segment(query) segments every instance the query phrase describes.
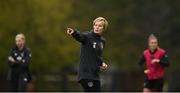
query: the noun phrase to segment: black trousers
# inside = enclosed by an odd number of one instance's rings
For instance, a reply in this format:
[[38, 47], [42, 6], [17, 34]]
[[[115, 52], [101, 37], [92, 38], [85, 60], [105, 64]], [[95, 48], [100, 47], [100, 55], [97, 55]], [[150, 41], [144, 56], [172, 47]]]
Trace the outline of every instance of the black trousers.
[[84, 79], [80, 80], [80, 83], [83, 88], [85, 92], [100, 92], [101, 91], [101, 87], [100, 82], [99, 80], [93, 80], [87, 79]]
[[12, 87], [12, 92], [25, 92], [26, 90], [27, 85], [28, 81], [27, 83], [26, 79], [22, 78], [19, 78], [19, 79], [11, 81], [10, 80], [11, 89]]
[[150, 89], [155, 92], [162, 92], [163, 90], [163, 79], [147, 80], [147, 78], [146, 78], [144, 83], [144, 87]]

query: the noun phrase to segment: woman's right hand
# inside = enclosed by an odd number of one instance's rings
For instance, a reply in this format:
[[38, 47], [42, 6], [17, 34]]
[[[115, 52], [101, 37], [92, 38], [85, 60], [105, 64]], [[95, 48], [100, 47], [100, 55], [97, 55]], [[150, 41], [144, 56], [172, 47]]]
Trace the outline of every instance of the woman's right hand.
[[148, 74], [149, 72], [149, 70], [147, 69], [143, 71], [145, 72], [143, 73]]
[[67, 33], [68, 35], [72, 35], [75, 31], [71, 28], [67, 28]]

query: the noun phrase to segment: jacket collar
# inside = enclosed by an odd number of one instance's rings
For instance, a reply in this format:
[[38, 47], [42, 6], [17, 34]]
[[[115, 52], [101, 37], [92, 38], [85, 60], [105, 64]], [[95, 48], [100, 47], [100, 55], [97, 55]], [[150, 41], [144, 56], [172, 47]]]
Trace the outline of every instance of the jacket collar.
[[18, 50], [20, 49], [16, 46], [15, 45], [15, 49], [21, 52], [25, 50], [26, 46], [24, 46], [22, 50]]
[[98, 38], [101, 38], [102, 36], [95, 33], [93, 32], [95, 31], [91, 30], [92, 35]]

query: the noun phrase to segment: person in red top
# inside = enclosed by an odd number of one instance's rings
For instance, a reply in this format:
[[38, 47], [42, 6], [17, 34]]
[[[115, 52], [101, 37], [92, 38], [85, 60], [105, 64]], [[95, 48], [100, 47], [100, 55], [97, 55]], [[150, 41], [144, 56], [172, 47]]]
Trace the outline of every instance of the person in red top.
[[145, 63], [145, 68], [144, 72], [145, 74], [145, 78], [143, 92], [152, 92], [150, 91], [162, 92], [163, 90], [163, 81], [165, 74], [165, 67], [169, 66], [168, 56], [167, 55], [166, 51], [158, 46], [158, 39], [152, 34], [151, 34], [148, 39], [148, 44], [149, 48], [145, 50], [144, 51], [141, 59], [139, 63], [140, 67], [141, 66]]

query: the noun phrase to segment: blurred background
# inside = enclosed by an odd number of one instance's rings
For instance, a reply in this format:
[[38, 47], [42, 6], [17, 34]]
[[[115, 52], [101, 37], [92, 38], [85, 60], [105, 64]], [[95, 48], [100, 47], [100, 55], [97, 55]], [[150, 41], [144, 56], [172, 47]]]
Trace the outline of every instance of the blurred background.
[[31, 70], [33, 77], [33, 81], [29, 84], [28, 91], [82, 91], [81, 86], [76, 82], [77, 78], [77, 72], [79, 61], [79, 52], [80, 44], [76, 41], [66, 34], [66, 28], [71, 27], [82, 31], [88, 31], [92, 29], [92, 21], [97, 17], [102, 16], [106, 18], [109, 22], [108, 30], [104, 33], [107, 43], [104, 53], [104, 57], [109, 67], [109, 72], [101, 74], [102, 87], [102, 91], [142, 91], [143, 85], [143, 71], [139, 68], [138, 63], [143, 50], [147, 48], [147, 37], [153, 32], [159, 39], [159, 46], [167, 50], [171, 66], [165, 70], [167, 70], [164, 87], [164, 91], [180, 91], [180, 65], [179, 61], [180, 49], [180, 11], [179, 0], [0, 0], [0, 84], [0, 91], [9, 91], [10, 89], [6, 79], [8, 70], [7, 59], [9, 51], [14, 45], [14, 38], [17, 33], [24, 33], [26, 37], [27, 41], [26, 45], [31, 49], [32, 53]]

